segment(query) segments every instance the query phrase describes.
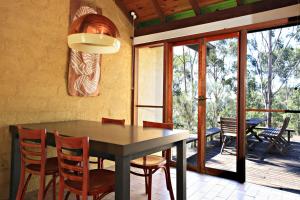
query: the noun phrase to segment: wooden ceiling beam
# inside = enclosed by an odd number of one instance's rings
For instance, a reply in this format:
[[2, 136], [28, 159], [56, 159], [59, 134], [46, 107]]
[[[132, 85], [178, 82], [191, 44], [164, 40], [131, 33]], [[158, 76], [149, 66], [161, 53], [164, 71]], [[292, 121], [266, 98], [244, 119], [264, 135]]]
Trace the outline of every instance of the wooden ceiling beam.
[[166, 19], [166, 17], [161, 8], [157, 0], [151, 0], [152, 3], [154, 7], [156, 12], [159, 16], [160, 19], [162, 23], [165, 23]]
[[169, 22], [164, 24], [156, 25], [144, 28], [136, 29], [135, 32], [135, 36], [140, 36], [150, 34], [167, 31], [182, 28], [218, 21], [242, 16], [266, 11], [280, 8], [293, 5], [298, 4], [298, 0], [286, 0], [282, 1], [266, 0], [262, 0], [264, 1], [259, 1], [255, 3], [249, 4], [244, 4], [240, 6], [223, 10], [221, 10], [203, 15], [188, 18]]
[[202, 15], [201, 14], [201, 13], [199, 5], [197, 0], [189, 0], [189, 2], [192, 7], [194, 11], [196, 16]]
[[115, 0], [115, 2], [116, 4], [127, 18], [132, 25], [132, 18], [130, 14], [130, 12], [127, 8], [123, 1], [121, 0]]

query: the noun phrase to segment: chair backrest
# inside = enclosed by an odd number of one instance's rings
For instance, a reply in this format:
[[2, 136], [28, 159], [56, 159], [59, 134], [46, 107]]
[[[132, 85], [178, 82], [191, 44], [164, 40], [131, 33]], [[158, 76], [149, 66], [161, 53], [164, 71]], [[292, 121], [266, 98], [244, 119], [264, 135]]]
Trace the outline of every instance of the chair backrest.
[[157, 122], [143, 121], [143, 127], [147, 127], [158, 128], [163, 128], [173, 130], [173, 123], [161, 123]]
[[59, 136], [58, 132], [56, 132], [55, 135], [56, 146], [58, 159], [58, 165], [60, 177], [62, 179], [65, 181], [71, 181], [79, 183], [79, 185], [82, 185], [82, 189], [81, 192], [86, 195], [88, 190], [89, 174], [89, 137], [65, 137]]
[[290, 117], [286, 117], [284, 120], [284, 121], [279, 133], [278, 132], [278, 136], [284, 135], [283, 134], [286, 130], [288, 126], [290, 119]]
[[237, 134], [237, 123], [235, 118], [228, 118], [222, 117], [220, 118], [221, 132], [224, 134]]
[[114, 119], [106, 118], [102, 118], [102, 123], [105, 124], [110, 124], [123, 125], [124, 127], [125, 123], [125, 119]]
[[[162, 128], [166, 129], [173, 130], [173, 123], [163, 123], [147, 121], [143, 121], [143, 127], [154, 128]], [[171, 158], [171, 150], [169, 149], [162, 151], [162, 156], [166, 158], [168, 162]], [[144, 163], [146, 162], [146, 158], [144, 155], [143, 159]]]
[[20, 148], [21, 154], [21, 161], [24, 166], [28, 165], [29, 164], [36, 164], [41, 165], [41, 171], [45, 169], [46, 157], [46, 131], [45, 129], [39, 130], [32, 130], [24, 129], [19, 126], [18, 125], [19, 141]]

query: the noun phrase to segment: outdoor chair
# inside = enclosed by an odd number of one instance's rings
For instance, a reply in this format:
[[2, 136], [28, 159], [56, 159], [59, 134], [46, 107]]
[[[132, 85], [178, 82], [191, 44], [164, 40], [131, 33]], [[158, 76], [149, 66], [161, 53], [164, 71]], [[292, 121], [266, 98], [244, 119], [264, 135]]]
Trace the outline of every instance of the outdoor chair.
[[[143, 173], [140, 173], [131, 171], [132, 174], [139, 176], [145, 177], [145, 184], [146, 194], [148, 194], [148, 200], [151, 200], [152, 186], [152, 175], [159, 169], [163, 169], [165, 173], [166, 183], [166, 185], [170, 195], [170, 199], [172, 200], [176, 199], [174, 197], [171, 180], [170, 169], [171, 149], [168, 149], [162, 152], [163, 156], [153, 155], [148, 155], [131, 161], [131, 166], [143, 170]], [[146, 128], [161, 128], [173, 130], [173, 123], [159, 123], [155, 122], [143, 121], [143, 127]]]
[[283, 154], [289, 145], [289, 143], [283, 136], [283, 135], [287, 128], [289, 123], [290, 119], [289, 117], [286, 117], [281, 128], [282, 129], [272, 128], [268, 128], [261, 133], [260, 136], [264, 137], [270, 144], [268, 146], [266, 150], [263, 154], [261, 158], [263, 159], [263, 157], [266, 153], [270, 152], [273, 148], [274, 147], [282, 154]]
[[237, 137], [237, 126], [236, 119], [234, 118], [227, 118], [221, 117], [220, 120], [221, 132], [222, 142], [221, 153], [220, 151], [221, 155], [225, 147], [226, 143], [227, 143], [232, 140], [232, 139]]

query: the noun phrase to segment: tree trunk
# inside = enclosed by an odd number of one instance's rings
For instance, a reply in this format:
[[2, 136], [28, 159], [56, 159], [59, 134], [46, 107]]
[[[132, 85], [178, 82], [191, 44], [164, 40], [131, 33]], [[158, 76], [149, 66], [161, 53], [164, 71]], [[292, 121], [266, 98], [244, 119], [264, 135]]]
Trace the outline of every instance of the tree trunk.
[[[272, 100], [273, 96], [272, 89], [272, 75], [273, 71], [272, 64], [272, 33], [270, 29], [268, 32], [268, 41], [269, 45], [268, 54], [268, 74], [267, 91], [267, 109], [272, 109]], [[268, 112], [267, 115], [267, 120], [268, 126], [271, 126], [272, 122], [272, 112]]]
[[187, 88], [186, 73], [186, 62], [185, 55], [186, 57], [185, 52], [184, 45], [183, 47], [183, 69], [184, 81], [185, 93], [187, 93]]

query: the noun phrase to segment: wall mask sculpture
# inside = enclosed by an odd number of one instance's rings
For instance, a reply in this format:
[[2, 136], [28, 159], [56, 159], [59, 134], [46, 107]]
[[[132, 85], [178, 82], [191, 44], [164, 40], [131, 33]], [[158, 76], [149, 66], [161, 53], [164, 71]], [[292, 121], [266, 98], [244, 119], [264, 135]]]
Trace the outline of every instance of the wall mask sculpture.
[[[120, 47], [120, 43], [118, 39], [119, 33], [115, 25], [107, 18], [103, 16], [94, 8], [85, 5], [81, 6], [78, 6], [78, 10], [73, 8], [77, 6], [71, 6], [71, 10], [75, 10], [71, 14], [71, 25], [68, 38], [68, 44], [70, 48], [69, 72], [68, 75], [68, 93], [72, 96], [98, 96], [99, 92], [100, 70], [101, 54], [116, 53]], [[73, 2], [78, 4], [78, 0], [73, 1], [71, 0], [71, 4]]]

